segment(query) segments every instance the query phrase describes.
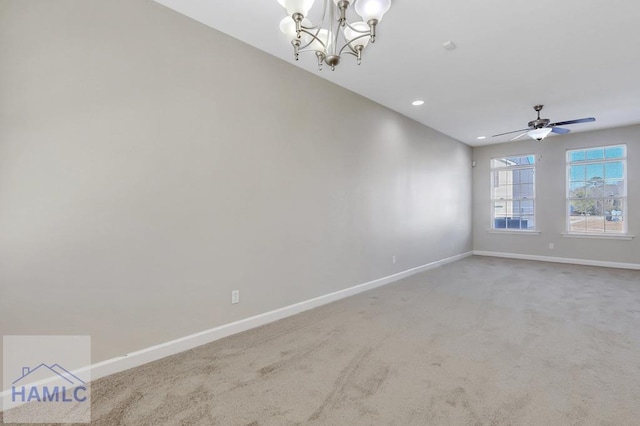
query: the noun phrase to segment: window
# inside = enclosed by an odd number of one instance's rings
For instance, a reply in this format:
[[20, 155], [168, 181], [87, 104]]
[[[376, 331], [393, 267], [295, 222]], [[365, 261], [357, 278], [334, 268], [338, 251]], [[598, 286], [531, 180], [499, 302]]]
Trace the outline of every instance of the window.
[[506, 229], [531, 230], [535, 229], [535, 154], [530, 154], [516, 156], [492, 158], [491, 163], [491, 171], [492, 191], [491, 195], [492, 209], [492, 229]]
[[626, 209], [626, 145], [618, 145], [567, 151], [567, 229], [569, 233], [591, 234], [626, 233], [626, 218], [628, 213]]

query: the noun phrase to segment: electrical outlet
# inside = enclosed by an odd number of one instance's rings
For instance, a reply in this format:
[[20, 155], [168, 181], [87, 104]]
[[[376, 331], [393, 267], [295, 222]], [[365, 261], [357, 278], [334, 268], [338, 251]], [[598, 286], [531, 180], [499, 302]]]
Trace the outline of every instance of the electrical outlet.
[[233, 290], [232, 292], [231, 299], [231, 303], [234, 304], [239, 303], [240, 299], [239, 290]]
[[549, 249], [554, 249], [554, 243], [549, 243]]
[[395, 264], [396, 262], [396, 257], [394, 254], [392, 257], [392, 263]]

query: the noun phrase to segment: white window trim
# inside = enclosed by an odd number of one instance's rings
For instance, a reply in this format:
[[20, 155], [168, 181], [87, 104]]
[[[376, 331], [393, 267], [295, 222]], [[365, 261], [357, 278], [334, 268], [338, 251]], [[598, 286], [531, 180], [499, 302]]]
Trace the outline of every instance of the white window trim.
[[539, 235], [541, 232], [537, 230], [523, 229], [516, 229], [512, 228], [508, 229], [500, 229], [492, 228], [487, 230], [488, 233], [495, 234], [500, 234], [523, 235]]
[[[566, 172], [565, 177], [565, 184], [566, 188], [565, 195], [565, 232], [561, 233], [562, 237], [569, 238], [600, 239], [621, 240], [631, 240], [635, 236], [628, 233], [628, 202], [627, 204], [628, 189], [627, 168], [628, 170], [627, 153], [627, 145], [623, 143], [619, 144], [605, 145], [591, 147], [567, 149], [565, 153]], [[569, 198], [570, 186], [570, 169], [571, 165], [584, 165], [619, 161], [624, 160], [624, 196], [615, 197], [623, 200], [624, 209], [624, 213], [623, 231], [618, 233], [596, 232], [587, 233], [575, 232], [570, 232], [570, 222], [571, 218], [569, 214], [570, 204], [573, 199]], [[575, 151], [605, 148], [624, 146], [624, 157], [612, 159], [600, 159], [569, 162], [569, 153]]]
[[632, 240], [635, 236], [635, 235], [620, 233], [582, 233], [566, 232], [561, 233], [562, 237], [567, 238], [572, 238], [595, 239], [620, 240]]
[[[537, 229], [538, 224], [537, 215], [538, 204], [536, 196], [537, 190], [536, 178], [534, 178], [533, 191], [533, 198], [534, 204], [533, 215], [535, 222], [535, 228], [531, 229], [503, 228], [494, 228], [493, 225], [495, 217], [494, 214], [495, 210], [493, 204], [497, 200], [493, 198], [493, 192], [491, 193], [490, 202], [490, 213], [491, 223], [490, 228], [486, 231], [489, 233], [510, 235], [538, 235], [541, 233]], [[493, 188], [494, 171], [503, 169], [507, 169], [511, 170], [529, 168], [533, 165], [534, 175], [536, 177], [536, 172], [537, 154], [532, 153], [522, 154], [504, 155], [489, 158], [491, 163], [494, 159], [513, 157], [533, 156], [535, 162], [531, 165], [522, 165], [511, 168], [495, 168], [490, 166], [490, 188]]]

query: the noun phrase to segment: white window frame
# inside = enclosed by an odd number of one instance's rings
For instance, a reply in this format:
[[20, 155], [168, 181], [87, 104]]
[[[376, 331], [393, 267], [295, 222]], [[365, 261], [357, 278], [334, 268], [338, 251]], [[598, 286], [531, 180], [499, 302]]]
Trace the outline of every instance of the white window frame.
[[[566, 201], [565, 214], [566, 232], [562, 235], [567, 237], [618, 238], [630, 237], [628, 234], [628, 219], [629, 215], [627, 199], [628, 178], [627, 177], [627, 164], [628, 152], [626, 144], [614, 144], [591, 147], [570, 149], [566, 150], [565, 160], [566, 162], [566, 175], [565, 179], [566, 191]], [[572, 165], [588, 165], [613, 163], [616, 162], [623, 162], [623, 189], [621, 195], [607, 195], [603, 192], [602, 197], [571, 197], [571, 178], [570, 169]], [[606, 231], [606, 216], [605, 219], [605, 230], [602, 232], [580, 232], [571, 230], [571, 202], [577, 200], [590, 200], [595, 202], [600, 201], [604, 204], [604, 200], [611, 199], [621, 199], [622, 203], [621, 217], [622, 215], [622, 229], [618, 231]], [[623, 151], [622, 157], [608, 159], [604, 158], [600, 159], [570, 160], [571, 154], [575, 152], [613, 148], [621, 147]], [[606, 168], [602, 179], [606, 180]]]
[[[490, 224], [489, 231], [497, 233], [538, 234], [537, 227], [537, 223], [536, 182], [536, 153], [528, 153], [524, 154], [505, 155], [490, 158], [490, 210]], [[514, 198], [510, 198], [496, 197], [494, 189], [496, 177], [496, 173], [500, 171], [507, 171], [522, 170], [531, 168], [533, 176], [531, 196]], [[514, 202], [531, 201], [533, 204], [532, 212], [525, 216], [531, 216], [535, 226], [531, 228], [512, 228], [507, 222], [505, 227], [496, 227], [496, 217], [495, 202], [503, 199], [506, 202]], [[515, 164], [510, 166], [500, 167], [493, 166], [496, 162], [519, 157], [533, 157], [533, 163], [529, 164]], [[518, 216], [522, 218], [522, 211]]]

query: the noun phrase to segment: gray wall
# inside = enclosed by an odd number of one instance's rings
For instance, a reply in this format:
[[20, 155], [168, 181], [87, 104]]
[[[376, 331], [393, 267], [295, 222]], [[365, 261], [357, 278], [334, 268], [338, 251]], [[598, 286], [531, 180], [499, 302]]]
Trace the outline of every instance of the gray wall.
[[[319, 296], [471, 250], [471, 148], [361, 97], [149, 1], [3, 0], [0, 6], [0, 334], [91, 334], [94, 362]], [[231, 289], [241, 290], [241, 304], [230, 305]]]
[[[527, 138], [509, 143], [474, 148], [473, 155], [477, 165], [473, 170], [473, 217], [474, 250], [599, 261], [640, 264], [640, 157], [640, 125], [619, 128], [549, 137], [540, 143]], [[637, 236], [631, 241], [615, 240], [567, 238], [562, 236], [566, 229], [565, 211], [566, 207], [566, 150], [623, 143], [627, 145], [628, 178], [628, 233]], [[536, 218], [539, 235], [518, 235], [489, 233], [491, 218], [490, 189], [490, 158], [499, 156], [535, 153], [538, 160], [536, 164]], [[549, 249], [549, 243], [554, 243], [554, 249]]]

